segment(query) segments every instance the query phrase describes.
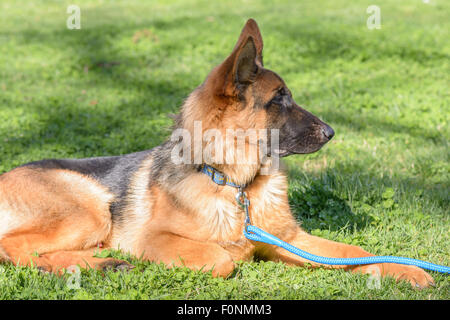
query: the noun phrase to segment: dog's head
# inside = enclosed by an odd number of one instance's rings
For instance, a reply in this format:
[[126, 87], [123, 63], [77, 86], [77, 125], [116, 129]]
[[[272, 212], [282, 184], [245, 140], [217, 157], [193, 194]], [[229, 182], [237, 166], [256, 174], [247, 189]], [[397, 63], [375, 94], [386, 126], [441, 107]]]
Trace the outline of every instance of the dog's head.
[[246, 23], [232, 52], [222, 63], [211, 71], [204, 83], [193, 92], [183, 107], [181, 119], [183, 128], [192, 128], [194, 120], [203, 120], [203, 131], [212, 128], [217, 128], [223, 131], [230, 129], [279, 129], [279, 143], [278, 148], [271, 151], [283, 157], [293, 154], [305, 154], [317, 151], [334, 136], [334, 132], [332, 128], [315, 116], [296, 104], [290, 91], [280, 76], [263, 66], [263, 41], [258, 26], [254, 20], [250, 19]]

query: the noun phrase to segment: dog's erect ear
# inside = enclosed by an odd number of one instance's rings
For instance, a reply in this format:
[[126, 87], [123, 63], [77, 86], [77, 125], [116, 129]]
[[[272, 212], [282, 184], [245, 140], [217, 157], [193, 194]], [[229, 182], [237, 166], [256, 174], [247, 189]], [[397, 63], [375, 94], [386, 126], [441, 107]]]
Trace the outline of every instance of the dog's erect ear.
[[258, 67], [256, 63], [256, 58], [257, 56], [255, 44], [252, 37], [248, 37], [246, 43], [242, 45], [242, 48], [236, 53], [238, 54], [235, 61], [233, 69], [234, 81], [238, 84], [248, 84], [253, 82], [255, 76], [258, 70]]
[[261, 34], [258, 26], [255, 20], [249, 19], [242, 30], [239, 38], [235, 46], [232, 54], [240, 48], [242, 44], [246, 42], [249, 37], [252, 37], [255, 45], [257, 57], [257, 61], [262, 67], [263, 63], [262, 53], [263, 47], [263, 42]]
[[222, 96], [235, 96], [243, 89], [254, 80], [260, 66], [262, 68], [262, 52], [263, 44], [261, 35], [258, 27], [256, 23], [253, 19], [249, 19], [244, 27], [232, 52], [224, 62], [214, 70], [210, 82], [215, 88], [217, 95]]

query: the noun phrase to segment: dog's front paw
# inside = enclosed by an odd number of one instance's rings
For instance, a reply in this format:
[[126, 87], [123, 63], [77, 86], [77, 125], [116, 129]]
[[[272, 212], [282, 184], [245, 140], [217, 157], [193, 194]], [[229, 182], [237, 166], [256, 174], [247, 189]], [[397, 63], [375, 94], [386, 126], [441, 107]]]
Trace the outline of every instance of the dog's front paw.
[[112, 259], [107, 259], [107, 260], [101, 263], [96, 267], [99, 269], [105, 271], [110, 271], [108, 270], [117, 271], [128, 271], [135, 268], [135, 267], [127, 262], [122, 260]]
[[400, 280], [407, 281], [415, 288], [420, 289], [425, 288], [431, 286], [435, 286], [434, 280], [427, 272], [420, 268], [415, 266], [409, 266], [393, 264], [389, 264], [389, 270], [387, 274], [394, 277], [396, 280]]

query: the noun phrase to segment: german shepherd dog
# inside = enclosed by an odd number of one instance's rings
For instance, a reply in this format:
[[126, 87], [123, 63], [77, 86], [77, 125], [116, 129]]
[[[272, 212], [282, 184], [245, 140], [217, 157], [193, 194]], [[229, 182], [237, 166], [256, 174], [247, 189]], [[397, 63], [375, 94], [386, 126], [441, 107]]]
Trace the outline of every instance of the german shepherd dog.
[[[72, 265], [102, 270], [109, 268], [116, 270], [132, 268], [127, 262], [112, 258], [100, 258], [94, 254], [98, 248], [118, 248], [149, 261], [162, 262], [169, 267], [186, 266], [195, 270], [211, 271], [213, 276], [228, 277], [235, 268], [235, 261], [252, 259], [254, 255], [273, 261], [282, 261], [293, 266], [320, 266], [272, 245], [247, 240], [243, 234], [245, 213], [236, 201], [236, 188], [227, 184], [220, 184], [202, 171], [206, 165], [236, 185], [242, 186], [251, 204], [249, 208], [252, 224], [301, 249], [320, 256], [345, 258], [373, 256], [361, 248], [312, 236], [300, 228], [290, 209], [287, 193], [287, 178], [282, 169], [260, 174], [265, 164], [258, 160], [252, 163], [220, 163], [212, 153], [203, 157], [201, 163], [175, 163], [170, 158], [176, 142], [169, 138], [165, 143], [150, 150], [119, 156], [82, 159], [52, 159], [28, 163], [0, 176], [0, 260], [18, 265], [33, 265], [44, 271], [58, 273]], [[189, 95], [175, 119], [174, 128], [194, 132], [194, 121], [202, 121], [202, 132], [212, 128], [222, 132], [228, 129], [277, 129], [279, 133], [279, 146], [266, 154], [267, 159], [316, 152], [333, 137], [334, 131], [326, 124], [294, 102], [290, 91], [280, 76], [263, 67], [263, 42], [257, 23], [250, 18], [245, 25], [231, 54], [207, 76], [206, 80]], [[395, 264], [377, 264], [362, 266], [323, 266], [373, 274], [374, 267], [380, 275], [408, 281], [415, 287], [426, 287], [433, 284], [433, 278], [418, 267]], [[233, 158], [239, 158], [241, 154], [236, 151]], [[250, 143], [245, 142], [248, 148], [254, 148]]]

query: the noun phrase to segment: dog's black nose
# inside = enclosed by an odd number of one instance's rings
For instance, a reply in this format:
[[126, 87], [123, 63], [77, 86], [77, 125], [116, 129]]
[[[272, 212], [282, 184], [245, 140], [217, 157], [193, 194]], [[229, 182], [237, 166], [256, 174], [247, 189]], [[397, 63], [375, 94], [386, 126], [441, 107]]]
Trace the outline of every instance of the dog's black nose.
[[326, 125], [322, 128], [322, 132], [327, 139], [330, 140], [332, 139], [335, 134], [334, 130], [330, 127], [331, 126]]

